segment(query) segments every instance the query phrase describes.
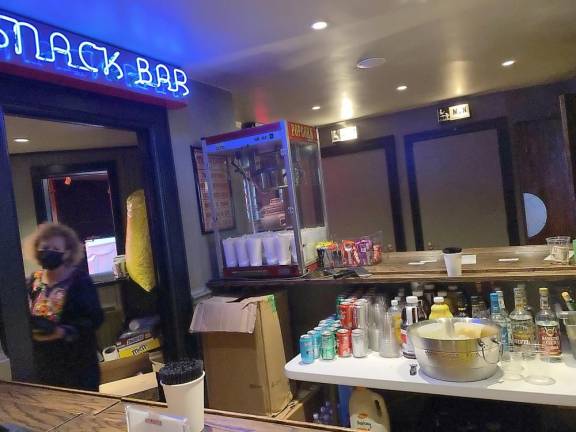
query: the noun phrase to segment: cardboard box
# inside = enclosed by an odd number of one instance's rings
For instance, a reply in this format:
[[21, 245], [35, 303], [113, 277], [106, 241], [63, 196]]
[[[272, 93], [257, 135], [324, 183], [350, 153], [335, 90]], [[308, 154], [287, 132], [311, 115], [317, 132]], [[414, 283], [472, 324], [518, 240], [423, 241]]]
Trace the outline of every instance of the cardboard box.
[[104, 362], [100, 362], [101, 384], [107, 383], [134, 376], [140, 373], [152, 372], [152, 367], [148, 353]]
[[287, 407], [274, 417], [281, 420], [288, 420], [306, 422], [312, 422], [314, 412], [319, 412], [323, 402], [323, 396], [319, 385], [310, 385], [309, 387], [303, 388], [299, 391], [297, 395], [287, 406]]
[[284, 409], [292, 398], [288, 380], [284, 374], [284, 367], [286, 360], [278, 310], [277, 299], [284, 302], [287, 297], [271, 295], [241, 299], [226, 297], [213, 297], [198, 304], [195, 310], [190, 331], [201, 332], [207, 385], [208, 403], [210, 408], [261, 415], [271, 415]]

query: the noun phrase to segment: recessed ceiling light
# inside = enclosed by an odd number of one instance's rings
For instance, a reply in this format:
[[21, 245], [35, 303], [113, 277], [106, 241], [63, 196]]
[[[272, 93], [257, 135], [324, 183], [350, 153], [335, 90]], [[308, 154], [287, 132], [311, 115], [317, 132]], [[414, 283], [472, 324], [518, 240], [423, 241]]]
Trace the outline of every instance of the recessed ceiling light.
[[513, 65], [514, 63], [515, 65], [515, 60], [509, 59], [511, 60], [507, 60], [501, 63], [502, 66], [505, 67], [509, 67]]
[[28, 143], [30, 140], [26, 138], [15, 138], [13, 141], [17, 143]]
[[317, 21], [311, 25], [311, 28], [314, 30], [323, 30], [327, 28], [328, 27], [328, 23], [324, 21]]
[[396, 88], [399, 91], [403, 91], [407, 90], [408, 87], [405, 85], [401, 85]]
[[385, 58], [379, 57], [372, 57], [368, 58], [360, 59], [355, 66], [360, 69], [368, 69], [377, 67], [382, 65], [386, 62]]
[[320, 106], [316, 105], [317, 106], [313, 106], [312, 109], [313, 110], [320, 110], [321, 108]]

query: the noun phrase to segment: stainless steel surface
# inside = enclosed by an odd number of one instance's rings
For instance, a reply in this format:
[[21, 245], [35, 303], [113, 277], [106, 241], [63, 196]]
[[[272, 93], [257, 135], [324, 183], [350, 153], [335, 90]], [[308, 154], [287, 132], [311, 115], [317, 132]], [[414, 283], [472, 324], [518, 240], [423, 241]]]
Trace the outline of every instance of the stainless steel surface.
[[563, 321], [570, 344], [571, 349], [573, 357], [576, 359], [576, 311], [562, 311], [557, 314]]
[[[475, 381], [486, 379], [492, 376], [498, 369], [498, 362], [500, 358], [501, 349], [499, 341], [500, 333], [498, 325], [487, 319], [461, 318], [441, 318], [443, 319], [423, 321], [410, 326], [408, 334], [414, 346], [416, 357], [421, 369], [426, 375], [439, 380], [460, 382]], [[482, 324], [486, 326], [480, 338], [461, 340], [451, 340], [427, 338], [419, 336], [419, 329], [427, 325], [438, 323], [447, 323], [464, 322]]]

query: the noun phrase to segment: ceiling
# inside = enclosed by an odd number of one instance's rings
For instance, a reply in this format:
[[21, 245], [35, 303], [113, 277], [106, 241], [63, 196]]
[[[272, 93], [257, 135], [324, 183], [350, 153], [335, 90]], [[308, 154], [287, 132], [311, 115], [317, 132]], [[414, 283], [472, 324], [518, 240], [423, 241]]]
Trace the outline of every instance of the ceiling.
[[[51, 151], [78, 150], [131, 146], [137, 145], [137, 136], [135, 132], [90, 125], [49, 121], [5, 115], [5, 123], [7, 132], [8, 148], [10, 154]], [[13, 140], [25, 138], [30, 142], [20, 143]]]
[[[459, 0], [209, 0], [165, 0], [159, 4], [156, 0], [131, 0], [67, 1], [63, 8], [61, 0], [0, 0], [0, 7], [74, 31], [184, 67], [192, 78], [230, 90], [235, 96], [238, 120], [263, 122], [283, 118], [319, 125], [356, 117], [400, 110], [454, 97], [536, 84], [573, 76], [576, 70], [576, 8], [574, 0]], [[355, 69], [357, 59], [379, 55], [387, 60], [381, 67], [369, 70]], [[325, 31], [312, 31], [309, 26], [319, 19], [330, 23]], [[504, 68], [500, 64], [511, 57], [517, 61], [512, 67]], [[403, 83], [409, 88], [401, 93], [395, 89]], [[313, 105], [319, 105], [322, 109], [311, 111]]]

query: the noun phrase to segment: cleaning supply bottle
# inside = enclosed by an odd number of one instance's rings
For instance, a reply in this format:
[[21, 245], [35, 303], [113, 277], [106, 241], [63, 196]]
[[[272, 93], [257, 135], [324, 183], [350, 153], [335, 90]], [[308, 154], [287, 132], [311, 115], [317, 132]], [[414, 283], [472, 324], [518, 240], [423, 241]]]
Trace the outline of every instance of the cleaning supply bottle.
[[448, 318], [452, 318], [453, 316], [448, 305], [444, 303], [444, 298], [439, 296], [434, 298], [434, 304], [431, 309], [431, 312], [428, 319]]
[[378, 394], [365, 388], [357, 387], [352, 393], [349, 401], [350, 423], [352, 429], [361, 431], [380, 432], [390, 432], [390, 421], [388, 411], [384, 399]]

